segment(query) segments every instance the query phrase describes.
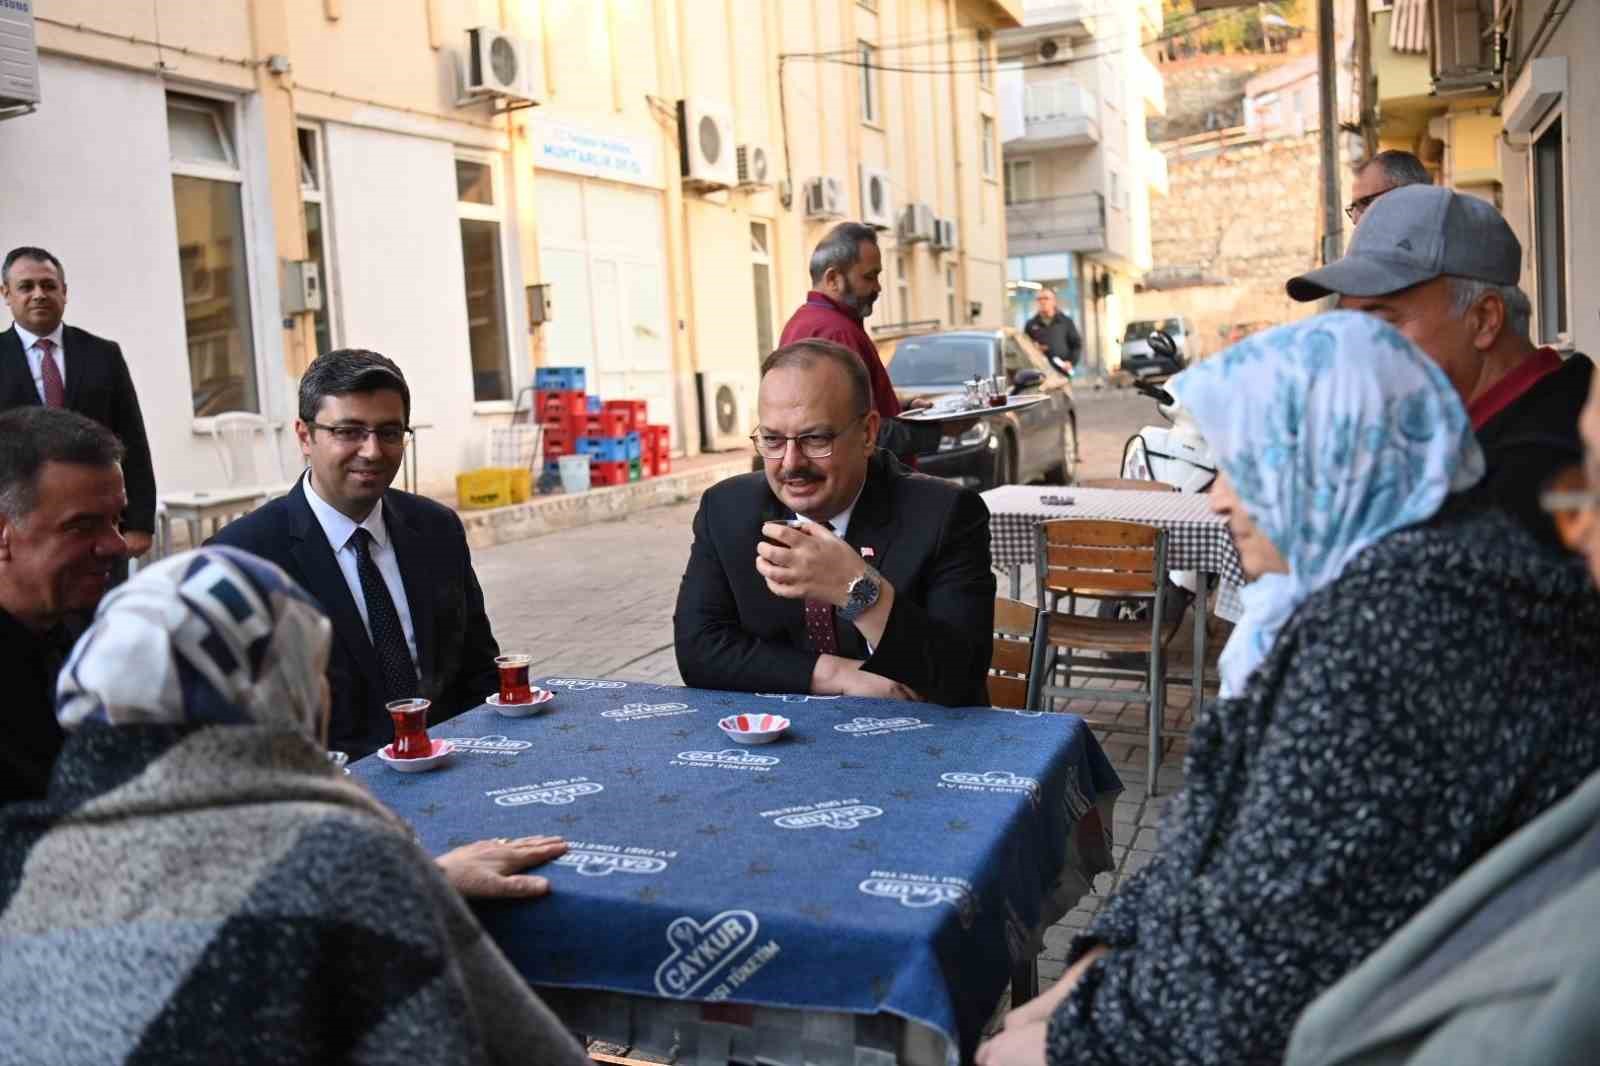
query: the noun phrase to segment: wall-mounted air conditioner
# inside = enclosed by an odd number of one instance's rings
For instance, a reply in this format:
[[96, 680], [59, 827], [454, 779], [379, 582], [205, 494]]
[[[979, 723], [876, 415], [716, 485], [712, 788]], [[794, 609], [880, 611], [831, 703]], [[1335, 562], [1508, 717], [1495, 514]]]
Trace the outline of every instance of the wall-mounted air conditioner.
[[689, 186], [704, 189], [730, 188], [738, 183], [739, 179], [731, 113], [726, 106], [701, 98], [686, 98], [678, 102], [679, 143], [683, 182]]
[[822, 219], [842, 217], [845, 211], [845, 191], [842, 182], [834, 177], [823, 176], [811, 179], [804, 184], [804, 209], [807, 218]]
[[886, 170], [862, 164], [860, 171], [861, 222], [879, 230], [893, 229], [893, 207], [889, 183], [889, 175]]
[[952, 218], [935, 218], [933, 243], [936, 249], [943, 251], [952, 251], [958, 249], [958, 241], [956, 220]]
[[30, 113], [40, 101], [39, 66], [33, 13], [29, 4], [0, 4], [0, 119]]
[[538, 104], [544, 81], [539, 51], [531, 40], [517, 38], [490, 27], [477, 27], [467, 30], [467, 45], [460, 66], [462, 96], [469, 98], [501, 98], [512, 101]]
[[931, 208], [926, 203], [915, 203], [907, 206], [900, 215], [898, 236], [901, 243], [905, 244], [932, 241], [935, 235], [935, 217]]
[[742, 188], [756, 188], [765, 187], [771, 184], [769, 154], [766, 147], [753, 144], [743, 144], [738, 146], [736, 156], [738, 185]]
[[712, 451], [736, 450], [749, 445], [748, 435], [754, 427], [754, 408], [750, 400], [748, 383], [735, 375], [714, 371], [697, 373], [700, 401], [701, 425], [705, 447]]

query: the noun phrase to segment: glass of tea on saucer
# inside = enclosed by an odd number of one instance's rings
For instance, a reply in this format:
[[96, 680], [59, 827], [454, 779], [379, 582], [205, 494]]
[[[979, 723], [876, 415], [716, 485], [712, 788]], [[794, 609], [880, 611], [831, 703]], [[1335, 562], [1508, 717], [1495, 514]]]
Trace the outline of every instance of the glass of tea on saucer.
[[398, 759], [426, 758], [432, 754], [432, 744], [427, 732], [427, 714], [432, 702], [419, 696], [389, 702], [385, 705], [394, 723], [395, 733], [391, 754]]
[[499, 679], [499, 701], [503, 705], [531, 703], [533, 697], [529, 676], [530, 670], [531, 656], [527, 654], [505, 654], [496, 657]]

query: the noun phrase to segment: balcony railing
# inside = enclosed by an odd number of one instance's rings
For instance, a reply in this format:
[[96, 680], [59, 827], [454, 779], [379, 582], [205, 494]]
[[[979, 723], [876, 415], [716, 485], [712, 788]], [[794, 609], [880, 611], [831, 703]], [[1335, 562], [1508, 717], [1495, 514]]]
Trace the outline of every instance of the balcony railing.
[[1015, 201], [1006, 206], [1008, 254], [1019, 255], [1103, 251], [1106, 246], [1106, 224], [1104, 198], [1100, 193], [1081, 193], [1056, 197]]
[[1025, 135], [1020, 139], [1027, 147], [1040, 149], [1085, 146], [1100, 143], [1100, 131], [1098, 98], [1069, 77], [1027, 84], [1024, 95]]

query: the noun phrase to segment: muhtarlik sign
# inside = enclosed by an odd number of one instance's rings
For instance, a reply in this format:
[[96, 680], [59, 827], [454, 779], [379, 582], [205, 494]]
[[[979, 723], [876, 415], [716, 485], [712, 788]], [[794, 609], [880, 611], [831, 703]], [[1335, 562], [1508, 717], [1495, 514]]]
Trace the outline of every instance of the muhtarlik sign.
[[656, 188], [663, 186], [658, 145], [649, 138], [618, 132], [608, 132], [566, 122], [541, 117], [532, 124], [534, 139], [534, 163], [536, 167]]

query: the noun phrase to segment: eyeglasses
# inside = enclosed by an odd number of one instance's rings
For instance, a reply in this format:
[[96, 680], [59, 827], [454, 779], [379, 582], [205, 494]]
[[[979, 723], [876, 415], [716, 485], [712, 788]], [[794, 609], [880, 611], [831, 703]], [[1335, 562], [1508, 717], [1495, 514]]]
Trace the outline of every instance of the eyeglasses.
[[1540, 497], [1540, 506], [1550, 514], [1563, 544], [1571, 550], [1579, 550], [1600, 521], [1600, 489], [1591, 486], [1583, 466], [1574, 465], [1558, 472], [1549, 482]]
[[345, 445], [362, 446], [369, 436], [376, 437], [380, 445], [387, 447], [397, 447], [406, 443], [413, 432], [410, 427], [390, 425], [375, 427], [353, 424], [328, 425], [312, 422], [310, 426], [327, 432], [339, 443]]
[[749, 437], [757, 451], [766, 460], [780, 460], [785, 457], [790, 441], [796, 442], [803, 456], [812, 459], [828, 458], [832, 453], [835, 441], [857, 422], [865, 418], [868, 412], [862, 412], [850, 420], [844, 429], [836, 432], [822, 432], [788, 436], [765, 431], [760, 428]]
[[1390, 190], [1386, 189], [1354, 200], [1345, 209], [1345, 213], [1351, 222], [1358, 222], [1359, 218], [1370, 206], [1377, 199]]

